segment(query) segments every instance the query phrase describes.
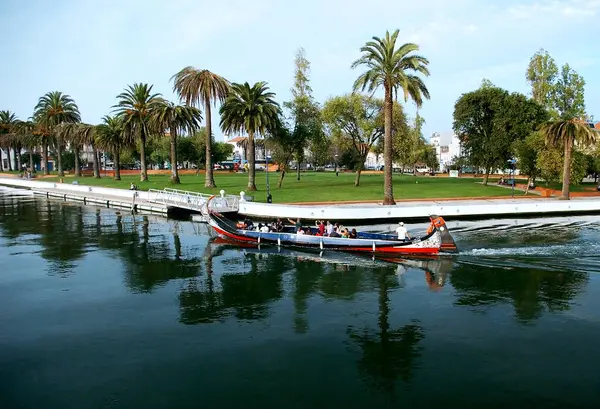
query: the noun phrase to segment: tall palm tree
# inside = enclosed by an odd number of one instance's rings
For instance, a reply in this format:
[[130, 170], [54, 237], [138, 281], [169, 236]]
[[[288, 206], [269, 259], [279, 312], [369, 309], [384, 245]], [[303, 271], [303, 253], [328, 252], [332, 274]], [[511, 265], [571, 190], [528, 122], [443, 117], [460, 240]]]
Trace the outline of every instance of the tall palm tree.
[[[2, 153], [1, 148], [6, 146], [7, 153], [9, 170], [12, 171], [12, 164], [10, 154], [14, 139], [13, 137], [15, 132], [16, 126], [18, 119], [16, 115], [10, 111], [6, 110], [7, 111], [0, 111], [0, 164], [2, 161]], [[15, 155], [15, 160], [18, 155], [19, 157], [19, 152], [15, 149], [14, 151]], [[3, 170], [3, 165], [4, 164], [0, 165]]]
[[136, 83], [128, 87], [120, 94], [117, 97], [119, 101], [114, 107], [117, 114], [123, 121], [125, 132], [140, 140], [140, 160], [141, 164], [140, 179], [142, 182], [148, 180], [146, 165], [146, 157], [145, 153], [146, 141], [149, 134], [149, 120], [152, 109], [156, 103], [160, 101], [160, 93], [152, 94], [152, 85]]
[[115, 171], [114, 176], [114, 180], [121, 180], [120, 171], [120, 153], [123, 148], [131, 144], [131, 140], [129, 139], [124, 131], [124, 127], [122, 118], [113, 116], [103, 116], [103, 123], [97, 126], [95, 130], [96, 134], [96, 144], [102, 149], [112, 153], [114, 161], [114, 167]]
[[189, 66], [183, 69], [173, 76], [174, 86], [174, 90], [186, 104], [194, 106], [204, 105], [206, 120], [206, 140], [205, 187], [216, 187], [213, 174], [212, 151], [212, 136], [211, 109], [211, 102], [216, 105], [217, 101], [223, 104], [230, 90], [230, 85], [229, 81], [222, 77], [207, 70], [199, 70]]
[[251, 88], [247, 81], [243, 84], [233, 83], [229, 94], [220, 109], [221, 118], [220, 125], [224, 133], [234, 133], [248, 132], [249, 177], [248, 186], [248, 191], [256, 191], [255, 178], [255, 147], [254, 138], [256, 134], [264, 135], [269, 131], [278, 127], [281, 110], [279, 104], [274, 101], [275, 94], [268, 91], [267, 82], [257, 82]]
[[161, 100], [153, 107], [150, 119], [151, 127], [157, 132], [163, 134], [168, 130], [170, 137], [170, 158], [172, 174], [171, 177], [171, 182], [175, 184], [180, 184], [177, 166], [177, 139], [179, 131], [186, 132], [192, 134], [199, 130], [202, 117], [199, 109], [188, 105], [178, 105], [166, 100]]
[[420, 108], [424, 98], [430, 99], [429, 92], [419, 74], [429, 76], [428, 61], [425, 57], [415, 54], [419, 49], [418, 45], [411, 43], [407, 43], [395, 48], [399, 30], [395, 30], [391, 35], [387, 30], [384, 38], [374, 37], [360, 49], [362, 56], [352, 64], [352, 68], [366, 65], [367, 71], [360, 75], [354, 83], [354, 90], [363, 90], [368, 89], [371, 93], [382, 86], [384, 91], [384, 205], [394, 205], [392, 178], [392, 123], [393, 101], [397, 96], [399, 88], [403, 92], [405, 103], [410, 97]]
[[[57, 91], [47, 93], [39, 99], [34, 111], [34, 117], [37, 122], [52, 133], [59, 124], [68, 123], [77, 123], [81, 121], [81, 118], [78, 107], [74, 101], [70, 96]], [[62, 165], [62, 154], [63, 142], [62, 138], [57, 138], [56, 144], [57, 152], [57, 168], [59, 176], [64, 176]], [[47, 164], [47, 143], [44, 151], [45, 159], [45, 174], [49, 174], [49, 170]]]
[[586, 124], [578, 119], [552, 121], [542, 125], [541, 131], [545, 137], [546, 143], [553, 146], [563, 146], [564, 150], [563, 182], [561, 199], [565, 200], [569, 200], [570, 171], [571, 167], [571, 159], [573, 146], [577, 144], [582, 147], [591, 145], [599, 139], [600, 135]]
[[98, 146], [97, 139], [98, 135], [96, 126], [90, 124], [82, 123], [76, 128], [76, 134], [75, 139], [82, 145], [87, 145], [91, 147], [92, 151], [93, 174], [94, 178], [101, 178], [100, 171], [100, 164]]

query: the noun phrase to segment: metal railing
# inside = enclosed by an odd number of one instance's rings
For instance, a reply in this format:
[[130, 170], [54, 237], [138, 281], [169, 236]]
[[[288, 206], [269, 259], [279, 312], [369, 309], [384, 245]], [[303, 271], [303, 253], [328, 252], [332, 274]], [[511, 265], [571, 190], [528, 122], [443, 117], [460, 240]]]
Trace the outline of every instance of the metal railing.
[[[150, 189], [148, 192], [148, 201], [159, 203], [169, 206], [178, 207], [200, 212], [208, 200], [212, 195], [203, 193], [193, 192], [168, 188], [161, 190]], [[221, 195], [214, 198], [210, 203], [211, 209], [222, 212], [233, 211], [238, 211], [240, 198], [232, 195]]]

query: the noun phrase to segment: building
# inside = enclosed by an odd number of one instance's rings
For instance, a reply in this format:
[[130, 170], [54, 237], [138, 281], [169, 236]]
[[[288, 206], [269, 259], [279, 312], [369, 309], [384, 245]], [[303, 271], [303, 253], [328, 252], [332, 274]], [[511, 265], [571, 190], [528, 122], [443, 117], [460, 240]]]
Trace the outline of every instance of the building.
[[[245, 162], [247, 159], [246, 145], [247, 143], [247, 137], [238, 136], [227, 140], [226, 143], [227, 143], [233, 146], [233, 160], [236, 161]], [[272, 153], [264, 148], [264, 138], [255, 138], [255, 160], [261, 162], [266, 161], [266, 155], [270, 155]]]
[[435, 132], [430, 139], [430, 144], [435, 147], [439, 163], [440, 164], [439, 171], [444, 172], [453, 164], [456, 158], [460, 157], [462, 153], [462, 149], [460, 141], [456, 135], [452, 132]]

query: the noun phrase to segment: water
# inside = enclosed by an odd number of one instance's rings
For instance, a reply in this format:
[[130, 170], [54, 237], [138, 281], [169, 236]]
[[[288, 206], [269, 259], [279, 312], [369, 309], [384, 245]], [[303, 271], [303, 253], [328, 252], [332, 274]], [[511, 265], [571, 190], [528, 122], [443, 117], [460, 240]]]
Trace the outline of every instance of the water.
[[315, 408], [477, 407], [496, 408], [596, 408], [600, 389], [598, 342], [600, 338], [600, 217], [450, 222], [462, 254], [433, 260], [406, 260], [398, 264], [349, 255], [282, 252], [272, 249], [244, 249], [214, 241], [204, 225], [47, 200], [0, 192], [0, 408]]

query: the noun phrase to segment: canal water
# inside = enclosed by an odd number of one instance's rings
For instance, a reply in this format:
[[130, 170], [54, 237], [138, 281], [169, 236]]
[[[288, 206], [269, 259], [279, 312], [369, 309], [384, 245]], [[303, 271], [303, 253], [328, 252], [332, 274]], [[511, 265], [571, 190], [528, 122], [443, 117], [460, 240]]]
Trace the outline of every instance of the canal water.
[[[17, 195], [0, 191], [0, 409], [160, 408], [473, 408], [594, 408], [600, 404], [600, 216], [454, 222], [450, 223], [461, 252], [458, 256], [390, 262], [348, 255], [289, 252], [268, 248], [241, 248], [213, 239], [205, 225]], [[413, 234], [425, 227], [413, 225]]]

